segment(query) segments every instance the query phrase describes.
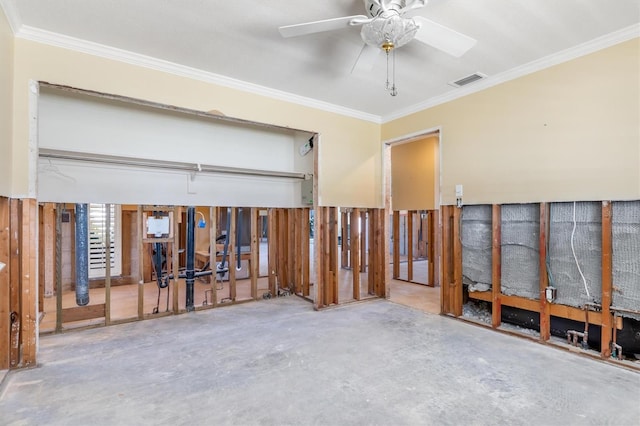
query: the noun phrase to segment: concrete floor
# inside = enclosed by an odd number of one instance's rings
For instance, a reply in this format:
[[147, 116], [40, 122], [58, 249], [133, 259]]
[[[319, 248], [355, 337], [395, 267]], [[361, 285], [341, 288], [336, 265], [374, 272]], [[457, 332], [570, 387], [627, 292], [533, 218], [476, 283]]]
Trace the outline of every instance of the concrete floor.
[[310, 303], [293, 296], [164, 318], [44, 337], [40, 341], [40, 368], [10, 372], [0, 392], [0, 425], [113, 425], [158, 424], [319, 425], [378, 424], [382, 425], [475, 424], [507, 425], [526, 424], [546, 425], [593, 424], [637, 425], [640, 419], [640, 374], [560, 350], [382, 300], [369, 301], [319, 312], [313, 311]]

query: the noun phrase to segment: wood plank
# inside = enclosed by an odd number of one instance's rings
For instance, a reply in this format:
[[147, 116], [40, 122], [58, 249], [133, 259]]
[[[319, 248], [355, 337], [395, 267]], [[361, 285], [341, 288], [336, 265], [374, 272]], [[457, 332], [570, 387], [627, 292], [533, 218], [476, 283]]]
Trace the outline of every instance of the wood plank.
[[367, 214], [367, 225], [368, 229], [367, 242], [367, 260], [368, 268], [367, 266], [368, 286], [368, 295], [375, 295], [375, 261], [374, 257], [375, 251], [374, 252], [375, 238], [375, 219], [373, 213], [374, 209], [368, 209]]
[[7, 197], [0, 197], [0, 262], [4, 263], [5, 267], [0, 272], [0, 370], [5, 370], [10, 368], [10, 341], [11, 325], [10, 316], [11, 312], [10, 299], [10, 283], [9, 281], [10, 273], [10, 201]]
[[378, 209], [378, 224], [377, 228], [378, 236], [377, 254], [378, 270], [379, 268], [378, 277], [378, 297], [384, 298], [388, 298], [387, 276], [388, 268], [388, 247], [387, 243], [388, 229], [388, 217], [386, 209]]
[[399, 279], [400, 275], [400, 211], [393, 211], [393, 264], [392, 275], [393, 279]]
[[331, 241], [330, 250], [331, 254], [330, 257], [331, 263], [330, 267], [332, 275], [332, 303], [339, 304], [339, 262], [340, 256], [339, 256], [338, 233], [338, 218], [339, 212], [337, 207], [330, 207], [331, 227]]
[[434, 251], [434, 286], [441, 286], [442, 284], [441, 266], [440, 262], [442, 246], [442, 232], [440, 218], [440, 214], [439, 210], [434, 210], [433, 213], [434, 218], [433, 221], [434, 237], [433, 241]]
[[20, 363], [20, 353], [22, 337], [21, 332], [22, 307], [20, 303], [22, 287], [21, 270], [22, 267], [20, 254], [22, 249], [21, 247], [22, 223], [22, 202], [18, 199], [10, 199], [10, 264], [9, 268], [10, 274], [10, 295], [11, 329], [10, 356], [10, 367], [15, 369]]
[[215, 308], [217, 305], [217, 282], [218, 276], [217, 272], [216, 251], [217, 238], [219, 207], [209, 207], [209, 237], [210, 245], [208, 255], [209, 253], [209, 261], [210, 267], [213, 273], [210, 279], [211, 291], [211, 300], [210, 304]]
[[601, 258], [602, 266], [602, 294], [601, 298], [602, 312], [601, 343], [601, 356], [608, 359], [611, 355], [612, 327], [612, 318], [610, 309], [612, 301], [612, 238], [612, 204], [608, 201], [602, 201], [602, 254]]
[[[550, 312], [552, 316], [556, 316], [558, 317], [565, 318], [584, 323], [585, 319], [585, 311], [582, 309], [564, 305], [552, 304], [550, 307]], [[596, 312], [590, 311], [588, 317], [590, 325], [591, 324], [597, 325], [601, 326], [603, 324], [601, 312]], [[616, 325], [617, 329], [622, 329], [622, 321], [619, 321]]]
[[[173, 229], [173, 233], [172, 248], [176, 250], [171, 259], [171, 264], [167, 262], [167, 266], [170, 264], [174, 277], [172, 281], [172, 288], [167, 288], [167, 292], [172, 291], [172, 310], [174, 314], [180, 313], [179, 300], [179, 279], [178, 275], [180, 262], [180, 257], [176, 248], [180, 248], [181, 232], [182, 227], [177, 225], [182, 221], [182, 207], [175, 207], [172, 214], [170, 213], [170, 225]], [[186, 249], [185, 251], [185, 260], [186, 258]], [[175, 222], [171, 225], [171, 221]], [[185, 242], [185, 250], [186, 248], [186, 240]]]
[[442, 224], [442, 246], [441, 267], [443, 279], [441, 286], [440, 296], [441, 308], [441, 313], [446, 314], [452, 314], [449, 302], [449, 296], [452, 279], [451, 254], [452, 250], [451, 241], [451, 237], [450, 206], [446, 206], [441, 206]]
[[296, 277], [296, 264], [295, 260], [297, 257], [297, 253], [295, 252], [296, 242], [295, 238], [296, 234], [295, 229], [295, 223], [296, 209], [287, 209], [287, 248], [287, 276], [286, 287], [290, 289], [294, 293], [296, 285], [295, 283]]
[[302, 293], [303, 279], [303, 266], [304, 260], [302, 255], [303, 249], [303, 241], [304, 237], [302, 224], [303, 220], [303, 208], [294, 209], [295, 215], [294, 225], [295, 243], [295, 247], [292, 253], [295, 268], [295, 280], [294, 278], [295, 293], [298, 294]]
[[[110, 325], [111, 321], [111, 251], [112, 250], [108, 249], [105, 252], [105, 307], [104, 309], [105, 325]], [[111, 225], [111, 205], [106, 203], [105, 208], [107, 213], [105, 217], [105, 229], [107, 230], [105, 233], [105, 239], [104, 243], [107, 248], [111, 248], [111, 235], [110, 231]]]
[[227, 220], [230, 220], [230, 233], [227, 237], [229, 241], [229, 271], [228, 275], [229, 279], [229, 297], [231, 302], [235, 302], [237, 294], [236, 281], [236, 245], [241, 243], [236, 240], [237, 214], [237, 208], [233, 207], [230, 210], [230, 217], [227, 217]]
[[250, 212], [251, 232], [251, 244], [250, 250], [251, 256], [250, 267], [251, 291], [251, 296], [254, 300], [258, 300], [258, 286], [259, 264], [259, 243], [258, 239], [259, 215], [259, 210], [256, 208], [251, 208]]
[[43, 229], [44, 233], [43, 237], [44, 243], [44, 297], [48, 298], [53, 296], [55, 279], [55, 205], [52, 203], [45, 203], [43, 211]]
[[[138, 234], [139, 262], [139, 274], [138, 297], [138, 319], [140, 320], [144, 319], [144, 294], [145, 272], [145, 266], [150, 261], [148, 252], [148, 248], [144, 242], [144, 237], [146, 234], [143, 211], [143, 206], [139, 204], [137, 211]], [[175, 308], [175, 300], [174, 302], [174, 310]]]
[[276, 277], [278, 288], [284, 288], [287, 281], [286, 273], [287, 269], [286, 263], [287, 257], [286, 248], [288, 239], [287, 236], [287, 224], [286, 209], [278, 209], [277, 215], [278, 219], [278, 232], [277, 239], [278, 243], [277, 254], [277, 272]]
[[314, 214], [315, 215], [314, 222], [315, 226], [314, 237], [314, 243], [315, 263], [314, 268], [316, 277], [315, 278], [314, 292], [315, 290], [314, 305], [314, 309], [322, 309], [325, 305], [325, 295], [324, 266], [323, 262], [324, 256], [324, 235], [325, 231], [324, 214], [324, 207], [316, 207]]
[[351, 210], [350, 217], [350, 244], [351, 248], [350, 253], [352, 272], [353, 297], [356, 301], [361, 299], [360, 288], [360, 231], [358, 225], [360, 215], [360, 211], [357, 207]]
[[539, 274], [540, 290], [539, 297], [540, 305], [539, 309], [540, 315], [540, 340], [545, 341], [550, 340], [550, 305], [546, 299], [546, 288], [548, 287], [547, 258], [547, 241], [549, 229], [549, 205], [544, 202], [540, 204], [539, 229]]
[[414, 252], [413, 248], [414, 240], [413, 236], [414, 232], [414, 211], [407, 211], [407, 219], [406, 223], [407, 229], [407, 281], [413, 281], [413, 262]]
[[123, 276], [129, 276], [133, 275], [133, 271], [131, 271], [132, 261], [132, 246], [133, 248], [132, 236], [134, 233], [132, 229], [133, 217], [134, 212], [121, 209], [121, 245], [122, 249], [121, 262], [121, 270]]
[[324, 218], [325, 224], [323, 240], [324, 245], [323, 250], [324, 256], [323, 261], [325, 288], [325, 303], [328, 305], [332, 305], [334, 298], [334, 291], [332, 267], [331, 257], [332, 253], [332, 226], [331, 207], [324, 207]]
[[44, 238], [45, 234], [44, 229], [44, 204], [38, 204], [38, 215], [39, 219], [38, 230], [39, 241], [38, 246], [38, 265], [41, 265], [38, 269], [38, 309], [40, 315], [43, 311], [44, 303], [45, 281], [45, 249]]
[[360, 266], [363, 273], [367, 271], [367, 258], [368, 260], [367, 251], [368, 244], [367, 225], [367, 210], [363, 209], [360, 213], [361, 213], [360, 224], [361, 235], [360, 242]]
[[496, 204], [492, 205], [492, 327], [495, 328], [499, 327], [501, 323], [501, 206]]
[[[550, 312], [552, 316], [569, 319], [584, 323], [585, 319], [585, 311], [582, 309], [564, 305], [550, 304]], [[516, 296], [502, 295], [501, 305], [508, 306], [533, 312], [539, 312], [539, 301]], [[468, 298], [490, 302], [493, 296], [489, 290], [484, 292], [469, 292]], [[599, 312], [589, 311], [589, 323], [600, 326], [602, 323], [602, 314]], [[615, 324], [618, 329], [622, 329], [622, 320]]]
[[436, 212], [432, 210], [427, 212], [427, 219], [426, 223], [427, 235], [426, 247], [427, 265], [428, 269], [427, 274], [427, 285], [434, 288], [436, 284], [435, 274], [436, 244]]
[[302, 265], [302, 292], [303, 296], [308, 297], [310, 294], [310, 262], [314, 260], [310, 258], [310, 208], [304, 208], [302, 212], [302, 250], [301, 255], [303, 260]]
[[349, 245], [348, 218], [348, 213], [346, 209], [342, 209], [341, 213], [341, 243], [340, 247], [341, 251], [341, 268], [348, 269], [350, 266]]
[[62, 319], [63, 323], [65, 323], [105, 317], [106, 311], [105, 304], [98, 304], [96, 305], [90, 305], [77, 307], [67, 308], [62, 310]]
[[460, 220], [461, 216], [461, 208], [453, 208], [453, 232], [452, 236], [453, 244], [453, 273], [454, 283], [453, 304], [452, 309], [455, 316], [461, 316], [462, 314], [463, 295], [462, 280], [462, 256]]
[[277, 263], [278, 249], [277, 251], [278, 240], [277, 217], [277, 209], [269, 208], [267, 216], [267, 224], [268, 228], [267, 232], [268, 238], [268, 275], [269, 291], [274, 297], [277, 296], [276, 291]]
[[22, 203], [21, 270], [22, 285], [21, 304], [21, 341], [22, 345], [21, 350], [22, 357], [21, 362], [22, 367], [36, 366], [37, 321], [38, 317], [37, 306], [37, 297], [38, 291], [37, 284], [38, 234], [38, 205], [36, 199], [25, 199]]
[[381, 237], [382, 249], [381, 257], [382, 263], [382, 274], [384, 297], [389, 300], [390, 296], [390, 291], [391, 269], [389, 265], [391, 264], [391, 255], [390, 251], [391, 237], [391, 206], [388, 194], [387, 196], [384, 207], [381, 212], [381, 216], [383, 221], [383, 229]]
[[62, 317], [61, 313], [62, 309], [62, 297], [63, 293], [62, 276], [62, 258], [63, 254], [62, 245], [62, 215], [64, 207], [64, 204], [58, 203], [56, 206], [56, 276], [55, 286], [56, 296], [56, 332], [62, 332]]

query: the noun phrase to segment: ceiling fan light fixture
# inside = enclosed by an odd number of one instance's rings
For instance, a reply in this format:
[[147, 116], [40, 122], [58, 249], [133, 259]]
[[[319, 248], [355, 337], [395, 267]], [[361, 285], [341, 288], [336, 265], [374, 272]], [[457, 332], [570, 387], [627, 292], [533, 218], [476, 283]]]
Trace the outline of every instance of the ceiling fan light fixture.
[[402, 18], [397, 10], [389, 9], [374, 18], [373, 20], [363, 25], [361, 32], [361, 37], [366, 44], [382, 49], [386, 54], [387, 71], [386, 88], [392, 96], [397, 96], [398, 92], [395, 83], [395, 49], [404, 45], [413, 39], [420, 27], [412, 18]]
[[391, 42], [395, 48], [403, 46], [414, 38], [419, 28], [413, 19], [400, 17], [396, 11], [389, 11], [375, 18], [370, 22], [363, 25], [361, 32], [361, 36], [364, 42], [372, 46], [384, 49], [383, 45], [388, 42]]

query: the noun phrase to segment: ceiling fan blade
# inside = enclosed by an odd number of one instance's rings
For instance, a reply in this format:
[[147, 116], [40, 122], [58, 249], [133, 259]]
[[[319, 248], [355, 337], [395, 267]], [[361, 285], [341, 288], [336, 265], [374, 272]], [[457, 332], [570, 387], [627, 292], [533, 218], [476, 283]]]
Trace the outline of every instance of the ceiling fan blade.
[[368, 20], [367, 16], [361, 15], [355, 15], [346, 17], [336, 18], [319, 21], [298, 24], [279, 27], [280, 34], [285, 38], [305, 35], [315, 33], [336, 30], [350, 27], [352, 25], [356, 25]]
[[431, 46], [455, 57], [460, 57], [476, 44], [477, 40], [430, 20], [421, 16], [417, 16], [413, 18], [420, 27], [415, 37], [416, 40]]
[[352, 74], [366, 73], [372, 70], [382, 50], [376, 47], [369, 45], [365, 43], [362, 48], [358, 57], [351, 71]]

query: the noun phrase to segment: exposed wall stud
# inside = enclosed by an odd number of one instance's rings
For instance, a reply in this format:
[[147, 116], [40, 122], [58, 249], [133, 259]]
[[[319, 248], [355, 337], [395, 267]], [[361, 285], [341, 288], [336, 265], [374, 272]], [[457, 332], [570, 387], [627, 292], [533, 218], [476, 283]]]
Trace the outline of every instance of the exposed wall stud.
[[0, 262], [5, 264], [4, 268], [0, 271], [0, 370], [7, 370], [10, 366], [10, 344], [11, 322], [10, 289], [10, 239], [10, 200], [4, 197], [0, 197]]
[[492, 327], [497, 329], [501, 324], [501, 239], [501, 206], [494, 204], [492, 207]]
[[547, 258], [547, 241], [549, 233], [549, 204], [540, 202], [539, 231], [539, 272], [540, 292], [539, 297], [540, 305], [539, 309], [540, 315], [540, 340], [545, 341], [550, 340], [550, 303], [546, 299], [546, 290], [549, 284], [548, 281], [547, 266], [546, 262]]
[[602, 310], [601, 343], [601, 356], [607, 358], [611, 356], [612, 328], [612, 321], [610, 308], [612, 301], [612, 239], [612, 203], [608, 201], [602, 201], [602, 255], [601, 259], [602, 263], [602, 296], [601, 300]]
[[353, 276], [353, 297], [356, 301], [361, 299], [360, 284], [360, 230], [358, 224], [360, 217], [360, 212], [358, 208], [353, 208], [350, 213], [350, 258]]

